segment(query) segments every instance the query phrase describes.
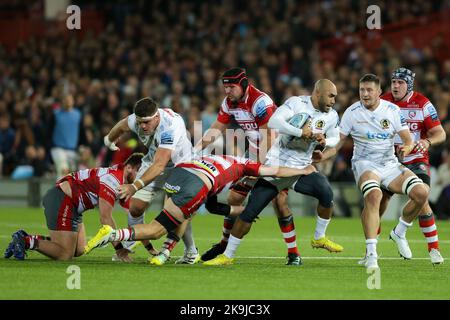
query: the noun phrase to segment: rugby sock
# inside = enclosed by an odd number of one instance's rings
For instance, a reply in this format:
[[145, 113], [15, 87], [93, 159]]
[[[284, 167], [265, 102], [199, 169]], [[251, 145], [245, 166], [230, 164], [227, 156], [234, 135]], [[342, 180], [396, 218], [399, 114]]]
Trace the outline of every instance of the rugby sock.
[[39, 240], [46, 240], [50, 241], [51, 240], [50, 237], [49, 237], [42, 235], [29, 235], [25, 237], [25, 248], [31, 250], [37, 249]]
[[428, 244], [428, 251], [431, 251], [431, 249], [435, 249], [439, 250], [439, 245], [438, 234], [433, 213], [430, 213], [426, 215], [419, 215], [419, 224], [420, 228], [426, 239]]
[[288, 249], [288, 253], [293, 253], [299, 255], [299, 254], [296, 242], [296, 235], [294, 221], [293, 216], [292, 214], [287, 217], [279, 218], [278, 217], [278, 221], [283, 237]]
[[117, 229], [112, 232], [109, 240], [112, 242], [115, 241], [123, 241], [136, 240], [134, 239], [135, 233], [134, 228], [130, 227], [131, 228]]
[[224, 255], [229, 258], [233, 258], [238, 247], [240, 245], [241, 239], [237, 238], [232, 235], [230, 235], [228, 241], [228, 242]]
[[167, 236], [167, 237], [162, 246], [161, 251], [166, 250], [168, 250], [169, 254], [173, 250], [180, 239], [174, 232], [169, 232], [169, 233]]
[[331, 219], [324, 219], [318, 216], [317, 215], [316, 227], [314, 235], [314, 239], [317, 240], [321, 238], [325, 237], [326, 230], [329, 223]]
[[394, 231], [399, 237], [404, 238], [406, 237], [406, 233], [407, 229], [413, 225], [413, 223], [408, 223], [403, 220], [401, 216], [399, 219], [399, 222], [395, 228]]
[[377, 252], [376, 248], [377, 244], [377, 239], [366, 239], [365, 244], [366, 242], [366, 255], [373, 255], [377, 257]]
[[184, 243], [185, 248], [185, 252], [198, 253], [197, 250], [193, 236], [192, 227], [192, 225], [190, 221], [187, 225], [186, 229], [182, 238]]
[[234, 224], [236, 218], [234, 217], [226, 217], [224, 218], [223, 229], [223, 233], [222, 238], [220, 244], [222, 247], [226, 247], [229, 240], [230, 234]]

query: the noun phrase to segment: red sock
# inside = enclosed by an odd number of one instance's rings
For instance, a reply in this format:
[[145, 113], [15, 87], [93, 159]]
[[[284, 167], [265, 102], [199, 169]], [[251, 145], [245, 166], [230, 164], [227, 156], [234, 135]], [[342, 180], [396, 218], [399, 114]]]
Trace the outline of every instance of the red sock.
[[225, 247], [227, 246], [229, 237], [234, 224], [235, 219], [233, 218], [226, 217], [224, 218], [223, 227], [223, 235], [220, 244], [221, 246]]
[[439, 245], [438, 234], [433, 213], [431, 213], [427, 215], [419, 215], [419, 224], [420, 228], [426, 239], [428, 244], [428, 251], [431, 251], [432, 248], [439, 250]]
[[283, 237], [288, 249], [288, 253], [293, 253], [299, 255], [299, 254], [296, 242], [296, 237], [294, 221], [292, 214], [290, 216], [282, 218], [278, 218], [278, 221]]
[[25, 237], [25, 248], [31, 250], [37, 249], [39, 240], [50, 240], [50, 237], [45, 236], [41, 235], [29, 235]]
[[171, 232], [168, 235], [162, 246], [162, 250], [167, 250], [171, 253], [179, 241], [180, 239], [177, 235]]

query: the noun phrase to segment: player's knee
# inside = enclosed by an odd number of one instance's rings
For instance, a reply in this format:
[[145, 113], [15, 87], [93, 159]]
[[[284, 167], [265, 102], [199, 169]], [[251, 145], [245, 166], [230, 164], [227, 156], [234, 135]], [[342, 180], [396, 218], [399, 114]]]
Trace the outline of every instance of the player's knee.
[[381, 202], [382, 197], [382, 193], [377, 191], [377, 189], [372, 190], [374, 191], [368, 193], [364, 198], [365, 202], [369, 204], [380, 204]]
[[242, 204], [246, 197], [234, 191], [230, 191], [227, 200], [228, 204], [232, 206], [237, 206]]
[[420, 204], [425, 205], [428, 199], [429, 193], [429, 189], [423, 184], [418, 184], [413, 188], [409, 194], [409, 197], [414, 201]]
[[61, 261], [68, 261], [72, 259], [73, 258], [73, 254], [68, 252], [63, 252], [65, 253], [61, 253], [56, 259], [56, 260]]
[[420, 204], [425, 204], [426, 200], [427, 202], [429, 192], [429, 188], [425, 185], [421, 179], [414, 175], [407, 178], [405, 180], [402, 185], [402, 192], [407, 195], [414, 201]]
[[75, 257], [79, 257], [83, 255], [84, 252], [84, 248], [77, 248], [75, 252], [75, 256], [74, 254]]
[[328, 184], [325, 185], [324, 184], [320, 190], [320, 193], [318, 197], [319, 203], [322, 206], [326, 208], [331, 208], [333, 204], [333, 198], [334, 196], [333, 191], [330, 185]]
[[143, 215], [145, 211], [145, 207], [144, 207], [137, 205], [133, 205], [129, 207], [129, 212], [132, 217], [137, 218]]

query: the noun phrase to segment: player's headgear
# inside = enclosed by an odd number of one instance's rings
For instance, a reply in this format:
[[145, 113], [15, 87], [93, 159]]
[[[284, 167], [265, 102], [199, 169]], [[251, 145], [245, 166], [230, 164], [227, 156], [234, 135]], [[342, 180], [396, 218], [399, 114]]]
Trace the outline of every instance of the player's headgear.
[[241, 86], [244, 92], [245, 92], [248, 86], [248, 78], [247, 78], [245, 69], [241, 68], [232, 68], [226, 71], [225, 71], [222, 77], [222, 81], [224, 85], [231, 84], [236, 84]]
[[408, 93], [412, 91], [414, 83], [415, 73], [408, 69], [403, 67], [397, 69], [392, 72], [391, 79], [397, 79], [404, 80], [407, 84], [407, 91]]

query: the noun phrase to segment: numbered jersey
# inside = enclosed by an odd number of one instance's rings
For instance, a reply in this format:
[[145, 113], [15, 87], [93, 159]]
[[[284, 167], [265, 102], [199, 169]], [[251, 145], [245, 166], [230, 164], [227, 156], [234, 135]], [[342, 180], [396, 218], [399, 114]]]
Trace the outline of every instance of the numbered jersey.
[[250, 160], [250, 159], [225, 155], [221, 156], [217, 155], [210, 155], [195, 159], [190, 162], [182, 163], [176, 166], [201, 172], [208, 176], [212, 183], [213, 187], [210, 192], [210, 195], [219, 193], [223, 188], [236, 182], [244, 176], [258, 176], [261, 164]]
[[[427, 138], [427, 132], [432, 128], [441, 124], [436, 109], [426, 97], [419, 93], [414, 91], [410, 93], [405, 101], [395, 101], [391, 91], [380, 97], [395, 104], [400, 108], [403, 117], [406, 119], [412, 138], [414, 142]], [[408, 164], [416, 163], [420, 162], [429, 163], [429, 154], [427, 150], [423, 152], [416, 151], [411, 153], [404, 158], [403, 163]], [[394, 142], [398, 145], [402, 144], [400, 137], [396, 135]]]
[[[72, 193], [72, 200], [79, 214], [97, 206], [100, 198], [104, 199], [106, 201], [112, 206], [114, 206], [116, 200], [119, 200], [118, 188], [123, 182], [124, 171], [122, 163], [111, 167], [87, 169], [74, 172], [64, 177], [57, 181], [56, 185], [58, 185], [62, 182], [67, 181], [70, 185]], [[125, 208], [128, 208], [128, 202], [120, 201], [120, 205]]]
[[385, 100], [381, 99], [379, 105], [374, 111], [367, 110], [360, 101], [356, 102], [346, 109], [342, 117], [340, 125], [340, 132], [346, 136], [350, 135], [354, 141], [354, 148], [352, 161], [367, 160], [371, 161], [379, 165], [392, 161], [397, 162], [394, 151], [394, 136], [399, 132], [403, 130], [409, 130], [406, 121], [401, 114], [399, 107]]
[[[314, 150], [319, 144], [315, 141], [309, 140], [284, 134], [280, 134], [267, 155], [266, 164], [273, 166], [283, 166], [297, 168], [302, 168], [308, 165], [312, 162], [312, 155]], [[328, 112], [322, 112], [314, 107], [309, 96], [294, 96], [285, 101], [278, 109], [293, 116], [300, 113], [308, 113], [311, 117], [311, 126], [313, 134], [320, 133], [328, 138], [335, 137], [339, 137], [339, 131], [338, 127], [339, 117], [336, 111], [332, 109]]]
[[249, 151], [251, 155], [256, 155], [262, 136], [259, 130], [261, 126], [267, 123], [275, 110], [276, 106], [272, 100], [268, 95], [249, 84], [248, 89], [243, 101], [233, 103], [230, 99], [226, 98], [223, 101], [217, 119], [220, 123], [229, 124], [233, 117], [235, 120], [244, 131], [249, 143]]
[[189, 139], [188, 140], [185, 124], [181, 116], [170, 109], [158, 109], [160, 117], [160, 123], [153, 135], [146, 135], [139, 126], [136, 120], [136, 116], [134, 113], [128, 116], [128, 125], [131, 130], [137, 134], [141, 142], [149, 149], [142, 161], [144, 162], [153, 163], [155, 154], [157, 148], [163, 148], [172, 150], [171, 162], [170, 160], [167, 167], [172, 167], [176, 164], [181, 162], [190, 160], [192, 155], [192, 145]]

